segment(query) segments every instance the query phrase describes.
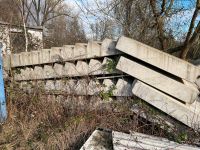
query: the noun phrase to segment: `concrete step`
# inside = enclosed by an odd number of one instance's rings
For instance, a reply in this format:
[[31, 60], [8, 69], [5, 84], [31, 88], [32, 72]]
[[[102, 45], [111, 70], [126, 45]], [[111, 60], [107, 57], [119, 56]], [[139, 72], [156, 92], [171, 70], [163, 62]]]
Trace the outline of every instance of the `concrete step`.
[[200, 114], [198, 110], [200, 109], [200, 108], [195, 108], [189, 107], [186, 105], [167, 95], [142, 82], [138, 80], [135, 80], [133, 84], [133, 88], [132, 90], [133, 94], [142, 99], [148, 103], [159, 109], [164, 112], [183, 123], [188, 126], [196, 130], [199, 130], [200, 124]]
[[123, 72], [124, 72], [146, 83], [161, 91], [162, 91], [182, 101], [190, 104], [194, 102], [198, 98], [199, 92], [198, 90], [179, 82], [167, 76], [162, 74], [143, 65], [139, 63], [133, 61], [124, 57], [121, 57], [118, 63], [116, 68]]
[[197, 67], [190, 63], [161, 51], [149, 46], [129, 38], [125, 37], [121, 37], [117, 43], [116, 48], [117, 49], [132, 56], [150, 64], [163, 70], [172, 74], [176, 76], [192, 82], [195, 82], [197, 78], [200, 74], [200, 68]]

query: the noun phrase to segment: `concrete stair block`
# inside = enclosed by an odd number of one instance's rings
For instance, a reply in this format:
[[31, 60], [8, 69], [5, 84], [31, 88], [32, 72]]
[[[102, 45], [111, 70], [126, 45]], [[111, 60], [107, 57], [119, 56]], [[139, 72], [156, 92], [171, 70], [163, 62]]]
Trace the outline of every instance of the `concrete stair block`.
[[102, 65], [101, 61], [95, 59], [91, 59], [89, 63], [89, 74], [96, 75], [98, 75], [103, 74]]
[[44, 71], [42, 67], [40, 66], [35, 66], [34, 69], [33, 73], [34, 71], [33, 76], [33, 78], [36, 79], [44, 79], [45, 78], [44, 73]]
[[75, 44], [74, 53], [74, 59], [83, 59], [87, 57], [87, 44], [77, 43]]
[[116, 50], [117, 49], [132, 56], [150, 64], [161, 69], [186, 80], [193, 82], [195, 82], [197, 78], [200, 74], [200, 68], [197, 67], [183, 60], [173, 56], [161, 51], [149, 46], [129, 38], [123, 37], [121, 37], [118, 42], [116, 46]]
[[179, 82], [169, 77], [142, 65], [136, 62], [130, 60], [124, 57], [121, 57], [118, 63], [116, 68], [148, 84], [180, 100], [186, 103], [192, 104], [195, 100], [197, 100], [199, 93], [199, 91], [194, 89]]
[[49, 91], [54, 90], [55, 90], [55, 84], [53, 80], [47, 80], [45, 86], [45, 90]]
[[7, 71], [9, 71], [11, 68], [11, 59], [10, 55], [4, 55], [2, 56], [3, 64], [3, 69]]
[[76, 65], [76, 70], [78, 74], [78, 76], [88, 75], [89, 71], [89, 67], [87, 63], [88, 62], [82, 61], [78, 61]]
[[116, 48], [115, 50], [116, 43], [117, 42], [115, 42], [110, 39], [106, 39], [108, 38], [104, 39], [101, 45], [101, 56], [106, 56], [115, 55], [119, 53], [120, 52], [117, 52]]
[[42, 49], [40, 53], [41, 53], [40, 56], [40, 61], [43, 63], [49, 63], [50, 61], [50, 50], [52, 49]]
[[77, 73], [76, 67], [74, 63], [66, 62], [65, 63], [63, 73], [63, 75], [70, 77], [73, 76], [77, 76], [78, 72]]
[[20, 54], [11, 54], [11, 66], [14, 67], [21, 66], [20, 61]]
[[61, 53], [62, 47], [52, 47], [50, 51], [50, 62], [60, 62], [64, 59], [61, 57]]
[[63, 80], [56, 80], [55, 85], [55, 90], [60, 91], [65, 91], [65, 81]]
[[68, 79], [70, 80], [66, 80], [65, 89], [66, 89], [66, 93], [69, 94], [75, 94], [75, 92], [77, 81], [72, 79]]
[[102, 86], [98, 80], [90, 80], [88, 87], [88, 95], [99, 95], [100, 92], [102, 88]]
[[74, 46], [66, 45], [67, 46], [63, 46], [61, 50], [61, 57], [65, 60], [72, 60], [74, 57]]
[[44, 65], [44, 78], [55, 78], [56, 76], [55, 70], [54, 70], [52, 66], [48, 65]]
[[31, 63], [33, 65], [41, 64], [40, 63], [40, 51], [32, 51], [31, 53], [30, 51]]
[[188, 126], [194, 129], [199, 129], [200, 127], [200, 113], [195, 110], [190, 108], [186, 105], [167, 95], [142, 82], [138, 80], [135, 80], [133, 84], [133, 88], [132, 90], [133, 94], [140, 98], [144, 100], [148, 103], [152, 105], [171, 116]]
[[76, 85], [75, 92], [77, 95], [88, 95], [88, 83], [89, 85], [88, 81], [89, 83], [88, 79], [82, 79], [78, 80], [78, 81]]
[[31, 65], [30, 54], [29, 52], [21, 52], [20, 55], [20, 64], [23, 66]]
[[100, 57], [101, 55], [101, 45], [98, 43], [94, 41], [89, 41], [87, 47], [87, 57], [90, 58]]
[[115, 85], [116, 88], [113, 92], [114, 96], [125, 96], [126, 97], [133, 96], [132, 91], [132, 84], [127, 81], [123, 80], [124, 79], [119, 79], [117, 82], [116, 87]]
[[55, 72], [57, 78], [58, 77], [63, 77], [64, 72], [63, 74], [64, 70], [64, 69], [63, 65], [55, 63], [53, 68]]
[[[102, 87], [102, 91], [107, 92], [113, 88], [114, 86], [115, 88], [115, 85], [112, 79], [104, 79]], [[113, 89], [113, 91], [114, 91], [114, 90]]]

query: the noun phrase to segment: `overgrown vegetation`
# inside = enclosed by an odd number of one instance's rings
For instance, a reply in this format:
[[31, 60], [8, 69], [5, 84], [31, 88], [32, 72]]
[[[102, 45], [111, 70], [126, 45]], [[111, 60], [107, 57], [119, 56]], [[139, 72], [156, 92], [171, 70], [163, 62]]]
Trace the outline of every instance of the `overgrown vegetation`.
[[61, 149], [59, 150], [68, 149], [72, 150], [75, 149], [79, 149], [94, 130], [98, 127], [111, 129], [117, 131], [123, 132], [136, 131], [170, 138], [176, 141], [181, 142], [192, 143], [197, 135], [190, 131], [182, 130], [169, 133], [162, 129], [158, 126], [147, 121], [134, 114], [131, 109], [134, 104], [138, 104], [141, 105], [144, 111], [153, 111], [148, 109], [148, 107], [144, 107], [145, 104], [138, 100], [131, 100], [129, 99], [121, 101], [103, 101], [96, 97], [78, 97], [66, 95], [56, 97], [46, 93], [40, 88], [34, 86], [34, 92], [30, 94], [19, 89], [17, 84], [11, 84], [7, 89], [7, 94], [9, 115], [9, 119], [2, 126], [0, 137], [0, 149]]

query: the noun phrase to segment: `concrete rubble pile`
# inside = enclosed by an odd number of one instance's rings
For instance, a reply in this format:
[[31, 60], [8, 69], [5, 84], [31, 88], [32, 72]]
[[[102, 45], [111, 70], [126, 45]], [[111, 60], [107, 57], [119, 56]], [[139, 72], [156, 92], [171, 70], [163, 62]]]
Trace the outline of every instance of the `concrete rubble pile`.
[[178, 58], [151, 47], [131, 39], [122, 36], [117, 42], [107, 39], [101, 42], [90, 41], [87, 44], [83, 43], [78, 43], [74, 45], [66, 45], [62, 47], [54, 47], [50, 49], [44, 49], [36, 51], [24, 52], [4, 57], [4, 66], [5, 70], [14, 70], [14, 80], [20, 83], [22, 88], [29, 83], [42, 85], [47, 91], [53, 90], [62, 93], [84, 96], [85, 95], [97, 96], [102, 92], [107, 93], [112, 92], [111, 97], [116, 97], [119, 99], [136, 96], [153, 106], [195, 130], [199, 130], [200, 126], [200, 102], [198, 98], [199, 94], [198, 86], [200, 73], [200, 68]]

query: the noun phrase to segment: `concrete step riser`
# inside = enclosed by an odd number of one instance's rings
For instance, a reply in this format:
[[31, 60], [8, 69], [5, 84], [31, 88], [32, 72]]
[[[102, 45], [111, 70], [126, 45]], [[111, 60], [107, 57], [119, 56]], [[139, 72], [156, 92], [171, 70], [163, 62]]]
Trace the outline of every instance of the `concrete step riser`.
[[116, 68], [123, 72], [124, 72], [146, 83], [154, 87], [155, 88], [160, 90], [182, 101], [190, 104], [194, 102], [198, 97], [199, 91], [189, 86], [187, 86], [173, 79], [149, 68], [136, 62], [130, 60], [124, 57], [121, 57], [118, 63]]

